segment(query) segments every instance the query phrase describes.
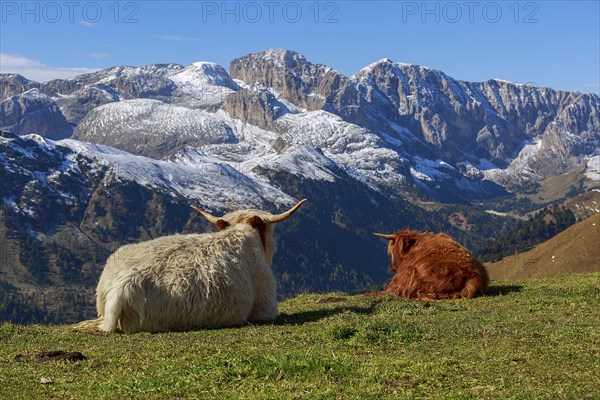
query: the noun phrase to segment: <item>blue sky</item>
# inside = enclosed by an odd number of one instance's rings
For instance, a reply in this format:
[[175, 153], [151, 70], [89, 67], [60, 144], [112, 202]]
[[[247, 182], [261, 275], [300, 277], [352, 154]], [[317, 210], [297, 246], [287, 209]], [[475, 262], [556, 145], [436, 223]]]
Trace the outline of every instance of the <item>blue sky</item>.
[[227, 68], [231, 60], [246, 54], [270, 48], [285, 48], [301, 52], [312, 62], [326, 64], [349, 76], [369, 64], [382, 58], [437, 68], [457, 79], [479, 81], [496, 78], [565, 90], [600, 93], [600, 1], [271, 1], [56, 1], [12, 1], [0, 0], [0, 71], [20, 73], [31, 79], [42, 81], [116, 65], [138, 65], [173, 62], [186, 65], [196, 61], [213, 61]]

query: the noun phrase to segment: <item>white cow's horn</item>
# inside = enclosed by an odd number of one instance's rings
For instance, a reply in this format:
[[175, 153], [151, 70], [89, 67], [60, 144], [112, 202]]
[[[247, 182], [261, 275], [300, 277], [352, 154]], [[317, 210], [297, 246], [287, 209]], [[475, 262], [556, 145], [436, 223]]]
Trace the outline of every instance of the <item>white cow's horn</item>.
[[307, 199], [302, 199], [304, 200], [299, 201], [296, 205], [287, 211], [280, 214], [270, 216], [267, 221], [271, 223], [276, 223], [281, 222], [287, 219], [291, 216], [299, 209], [301, 205], [307, 201]]
[[377, 233], [373, 233], [375, 236], [389, 240], [393, 240], [395, 237], [395, 235], [393, 234], [387, 234]]
[[216, 217], [203, 210], [196, 206], [192, 205], [191, 206], [192, 208], [197, 211], [205, 217], [210, 223], [215, 224], [216, 224], [220, 217]]

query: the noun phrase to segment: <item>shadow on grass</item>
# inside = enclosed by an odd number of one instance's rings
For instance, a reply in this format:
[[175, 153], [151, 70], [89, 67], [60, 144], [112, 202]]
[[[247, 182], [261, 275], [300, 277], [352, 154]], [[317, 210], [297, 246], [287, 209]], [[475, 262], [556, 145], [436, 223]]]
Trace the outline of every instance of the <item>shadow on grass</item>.
[[515, 292], [519, 292], [521, 291], [523, 287], [522, 286], [514, 285], [505, 285], [501, 286], [490, 286], [487, 291], [486, 296], [497, 296], [506, 295]]
[[288, 314], [284, 313], [280, 314], [275, 321], [272, 322], [273, 325], [301, 325], [305, 323], [318, 321], [322, 319], [346, 312], [364, 315], [374, 314], [376, 306], [380, 301], [374, 301], [371, 305], [366, 307], [354, 306], [342, 306], [329, 309], [322, 309]]

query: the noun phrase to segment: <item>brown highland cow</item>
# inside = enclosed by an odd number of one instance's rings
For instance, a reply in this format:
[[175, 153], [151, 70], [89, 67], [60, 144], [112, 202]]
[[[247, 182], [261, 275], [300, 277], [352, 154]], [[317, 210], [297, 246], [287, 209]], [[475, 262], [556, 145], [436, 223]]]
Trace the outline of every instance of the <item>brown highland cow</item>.
[[395, 294], [406, 299], [430, 301], [441, 299], [471, 298], [480, 295], [484, 295], [487, 289], [489, 281], [488, 274], [480, 262], [466, 249], [447, 235], [441, 234], [424, 233], [412, 230], [405, 229], [392, 234], [374, 234], [390, 241], [388, 247], [388, 253], [391, 257], [391, 267], [395, 274], [384, 292], [369, 293], [369, 295], [384, 295]]

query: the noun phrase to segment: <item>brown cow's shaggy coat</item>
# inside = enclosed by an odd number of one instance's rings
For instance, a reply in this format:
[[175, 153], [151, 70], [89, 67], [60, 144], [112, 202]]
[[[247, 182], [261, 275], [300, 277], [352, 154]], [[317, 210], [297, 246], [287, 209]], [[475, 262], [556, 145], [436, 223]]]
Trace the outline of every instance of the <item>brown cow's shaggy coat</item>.
[[407, 299], [431, 301], [441, 299], [471, 298], [480, 295], [484, 295], [487, 289], [489, 281], [488, 274], [480, 262], [466, 249], [447, 235], [441, 234], [424, 233], [407, 229], [396, 232], [392, 235], [378, 235], [389, 239], [388, 252], [391, 257], [391, 268], [396, 273], [384, 292], [369, 293], [372, 295], [383, 295], [394, 294]]

